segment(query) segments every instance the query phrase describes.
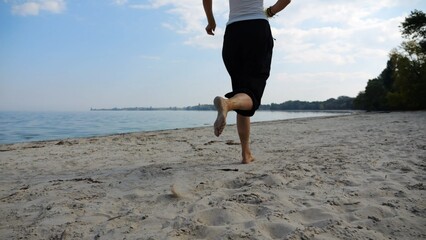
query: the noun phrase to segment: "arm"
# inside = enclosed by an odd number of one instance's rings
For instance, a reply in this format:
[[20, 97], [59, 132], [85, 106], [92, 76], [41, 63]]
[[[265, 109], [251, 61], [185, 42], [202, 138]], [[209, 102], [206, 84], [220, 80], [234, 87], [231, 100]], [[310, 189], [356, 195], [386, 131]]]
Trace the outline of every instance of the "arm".
[[290, 4], [291, 0], [277, 0], [277, 2], [273, 5], [270, 7], [270, 10], [272, 14], [273, 15], [268, 17], [271, 17], [276, 14], [283, 10], [288, 5]]
[[205, 13], [207, 18], [208, 24], [205, 29], [208, 35], [214, 35], [214, 33], [216, 26], [215, 20], [212, 9], [212, 0], [203, 0], [203, 5]]

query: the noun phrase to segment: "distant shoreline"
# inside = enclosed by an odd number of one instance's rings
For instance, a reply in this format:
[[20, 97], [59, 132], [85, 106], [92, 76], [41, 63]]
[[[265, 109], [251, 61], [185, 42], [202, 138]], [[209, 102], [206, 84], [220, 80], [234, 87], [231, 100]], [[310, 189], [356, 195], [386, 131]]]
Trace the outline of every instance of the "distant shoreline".
[[[214, 109], [209, 109], [199, 110], [195, 109], [175, 108], [139, 108], [135, 109], [121, 108], [113, 108], [111, 109], [90, 109], [90, 111], [100, 112], [105, 111], [105, 112], [109, 111], [122, 112], [130, 111], [129, 112], [145, 111], [149, 112], [150, 111], [190, 111], [217, 111]], [[282, 109], [284, 110], [279, 109], [275, 110], [267, 109], [259, 109], [258, 112], [296, 112], [294, 113], [301, 112], [311, 112], [316, 113], [314, 112], [331, 113], [352, 114], [354, 113], [365, 112], [364, 110], [342, 109], [327, 109], [323, 110], [309, 109], [304, 110], [292, 109]]]
[[[345, 96], [341, 96], [336, 99], [332, 98], [325, 101], [314, 101], [312, 102], [295, 100], [297, 101], [287, 101], [279, 104], [273, 103], [260, 105], [259, 110], [279, 111], [286, 110], [296, 110], [305, 111], [316, 110], [320, 111], [325, 110], [345, 110], [350, 111], [355, 110], [353, 106], [353, 102], [354, 98], [349, 97]], [[166, 110], [193, 110], [202, 111], [215, 110], [214, 105], [210, 104], [199, 104], [195, 106], [179, 107], [128, 107], [120, 108], [116, 107], [112, 108], [90, 108], [90, 111], [143, 111]]]
[[[90, 111], [217, 111], [214, 109], [206, 109], [202, 110], [194, 109], [179, 108], [175, 108], [169, 107], [171, 108], [121, 108], [99, 109], [92, 109], [91, 107]], [[274, 112], [320, 112], [341, 113], [347, 113], [360, 112], [364, 112], [363, 110], [343, 109], [325, 109], [321, 110], [313, 109], [285, 109], [281, 110], [281, 109], [276, 110], [266, 109], [260, 109], [257, 111], [265, 112], [269, 112], [267, 111]]]

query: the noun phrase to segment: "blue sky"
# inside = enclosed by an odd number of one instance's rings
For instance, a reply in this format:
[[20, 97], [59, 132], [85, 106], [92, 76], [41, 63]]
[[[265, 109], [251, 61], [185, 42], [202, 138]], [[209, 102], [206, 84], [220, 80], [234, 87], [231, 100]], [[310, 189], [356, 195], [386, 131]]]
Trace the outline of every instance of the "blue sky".
[[[175, 106], [180, 107], [210, 103], [215, 95], [223, 95], [231, 89], [230, 80], [221, 60], [221, 46], [228, 13], [228, 0], [214, 0], [214, 10], [218, 26], [214, 38], [204, 33], [206, 23], [201, 0], [0, 0], [0, 110], [39, 111], [85, 111], [91, 108], [134, 107], [162, 107]], [[279, 103], [289, 100], [322, 100], [343, 95], [354, 97], [365, 88], [368, 79], [378, 76], [385, 67], [389, 52], [403, 41], [398, 26], [413, 9], [426, 10], [426, 0], [294, 0], [287, 8], [270, 21], [275, 39], [275, 44], [272, 69], [262, 103]], [[272, 5], [274, 1], [265, 0], [265, 6]]]

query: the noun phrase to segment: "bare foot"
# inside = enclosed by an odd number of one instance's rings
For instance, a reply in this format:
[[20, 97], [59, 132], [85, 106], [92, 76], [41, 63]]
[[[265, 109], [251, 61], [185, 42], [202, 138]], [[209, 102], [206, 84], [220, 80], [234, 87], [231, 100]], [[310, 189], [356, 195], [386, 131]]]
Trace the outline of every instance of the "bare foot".
[[242, 164], [248, 164], [256, 160], [255, 159], [255, 158], [250, 155], [249, 157], [243, 157]]
[[217, 137], [220, 136], [224, 129], [226, 125], [226, 119], [228, 111], [227, 105], [225, 99], [221, 97], [217, 97], [214, 99], [214, 103], [215, 107], [217, 110], [218, 111], [217, 118], [214, 124], [214, 133]]

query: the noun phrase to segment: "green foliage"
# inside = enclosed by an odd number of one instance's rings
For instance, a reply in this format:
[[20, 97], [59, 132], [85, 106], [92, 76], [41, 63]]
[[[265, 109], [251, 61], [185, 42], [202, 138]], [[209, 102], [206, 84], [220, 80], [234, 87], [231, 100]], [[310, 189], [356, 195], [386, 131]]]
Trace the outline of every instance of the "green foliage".
[[382, 79], [380, 78], [374, 78], [376, 79], [369, 80], [367, 84], [367, 86], [365, 90], [365, 95], [366, 109], [369, 110], [387, 110], [386, 97], [387, 92]]
[[399, 48], [392, 51], [386, 67], [378, 77], [368, 81], [365, 91], [358, 94], [354, 101], [354, 108], [358, 109], [373, 110], [415, 110], [426, 109], [426, 39], [426, 14], [415, 9], [405, 20], [402, 24], [402, 33], [404, 37], [412, 39], [402, 43]]
[[379, 76], [379, 78], [382, 82], [386, 91], [392, 91], [393, 87], [394, 79], [395, 65], [393, 61], [392, 60], [388, 60], [386, 68], [385, 68]]
[[365, 91], [361, 91], [363, 92], [360, 92], [354, 100], [353, 103], [353, 109], [360, 110], [364, 110], [366, 109], [365, 105], [366, 107]]
[[390, 57], [396, 68], [394, 72], [394, 90], [388, 94], [388, 103], [391, 109], [397, 109], [413, 110], [422, 109], [426, 109], [426, 56], [417, 42], [413, 41], [409, 41], [402, 44], [402, 49], [405, 51], [396, 51], [392, 52]]
[[415, 39], [418, 38], [425, 39], [426, 37], [426, 14], [419, 10], [415, 10], [411, 12], [411, 13], [405, 20], [401, 25], [402, 31], [402, 35], [407, 38]]

